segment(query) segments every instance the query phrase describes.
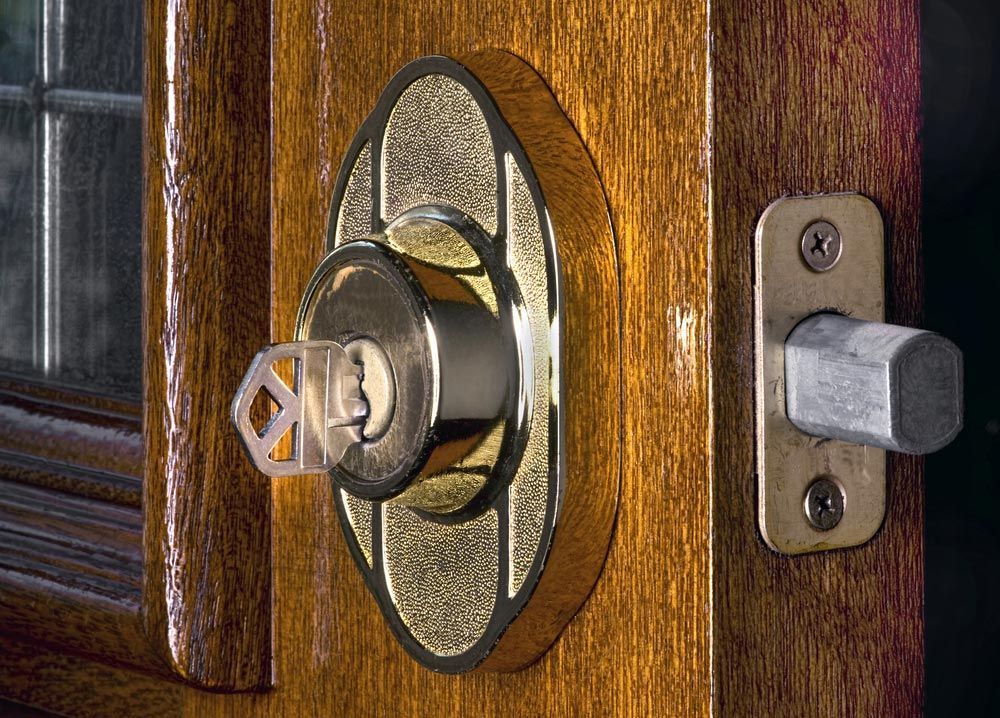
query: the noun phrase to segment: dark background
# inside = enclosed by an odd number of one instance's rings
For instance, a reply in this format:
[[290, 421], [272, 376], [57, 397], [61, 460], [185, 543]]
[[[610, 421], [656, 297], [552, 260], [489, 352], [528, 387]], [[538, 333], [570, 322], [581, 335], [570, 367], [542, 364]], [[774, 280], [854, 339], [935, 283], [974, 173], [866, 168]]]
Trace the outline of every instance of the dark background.
[[924, 201], [925, 327], [946, 334], [964, 350], [966, 413], [964, 430], [952, 445], [926, 459], [926, 688], [927, 716], [1000, 715], [1000, 510], [1000, 354], [998, 306], [1000, 295], [1000, 120], [1000, 62], [996, 62], [1000, 25], [1000, 0], [923, 0]]

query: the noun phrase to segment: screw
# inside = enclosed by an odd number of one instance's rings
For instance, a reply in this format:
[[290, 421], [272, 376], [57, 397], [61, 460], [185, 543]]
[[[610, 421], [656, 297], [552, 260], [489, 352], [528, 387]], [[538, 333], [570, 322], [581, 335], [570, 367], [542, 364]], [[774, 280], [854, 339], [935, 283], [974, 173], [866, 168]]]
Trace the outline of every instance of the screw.
[[845, 500], [844, 492], [838, 483], [831, 477], [824, 476], [816, 479], [807, 489], [804, 500], [804, 508], [807, 520], [815, 528], [821, 531], [827, 531], [835, 527], [841, 521], [844, 512]]
[[825, 221], [816, 221], [808, 226], [803, 235], [801, 245], [802, 255], [808, 266], [815, 271], [823, 272], [833, 268], [840, 258], [842, 251], [842, 242], [840, 233], [834, 225]]

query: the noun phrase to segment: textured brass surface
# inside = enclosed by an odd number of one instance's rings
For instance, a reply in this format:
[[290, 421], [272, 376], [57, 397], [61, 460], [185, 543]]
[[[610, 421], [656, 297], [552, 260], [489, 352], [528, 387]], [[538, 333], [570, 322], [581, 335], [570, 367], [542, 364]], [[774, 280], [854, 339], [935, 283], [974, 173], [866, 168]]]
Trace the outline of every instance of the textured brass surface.
[[525, 402], [532, 415], [532, 430], [528, 436], [525, 452], [512, 481], [509, 494], [509, 512], [512, 528], [510, 538], [508, 595], [513, 596], [522, 587], [533, 562], [544, 528], [545, 511], [538, 510], [546, 503], [548, 476], [549, 418], [551, 398], [559, 395], [559, 372], [550, 370], [552, 344], [546, 340], [550, 331], [549, 317], [545, 309], [548, 300], [545, 267], [539, 260], [545, 253], [541, 219], [532, 201], [528, 185], [515, 160], [508, 154], [505, 158], [508, 204], [507, 258], [520, 287], [527, 312], [526, 322], [533, 340], [531, 361], [522, 370], [533, 372], [533, 381], [527, 383], [533, 390]]
[[391, 113], [383, 136], [381, 212], [383, 219], [389, 221], [416, 207], [439, 204], [454, 207], [472, 218], [489, 234], [496, 234], [498, 217], [501, 211], [496, 202], [497, 177], [493, 144], [489, 125], [476, 100], [460, 82], [440, 74], [429, 74], [415, 80], [399, 97]]
[[387, 589], [395, 610], [414, 639], [437, 656], [458, 656], [472, 649], [485, 634], [494, 612], [499, 574], [496, 558], [499, 554], [499, 519], [496, 511], [491, 509], [468, 522], [445, 524], [426, 520], [406, 507], [383, 504], [383, 544]]
[[[507, 626], [525, 606], [540, 576], [550, 545], [561, 498], [559, 271], [555, 240], [540, 189], [523, 149], [503, 123], [482, 87], [455, 63], [434, 57], [405, 68], [389, 87], [359, 134], [343, 168], [331, 212], [329, 250], [361, 241], [381, 243], [403, 258], [428, 294], [454, 302], [472, 302], [488, 311], [514, 342], [507, 416], [462, 444], [454, 442], [435, 449], [409, 488], [387, 500], [365, 500], [340, 489], [336, 494], [341, 522], [358, 565], [398, 638], [415, 657], [436, 670], [456, 672], [472, 669], [490, 654]], [[299, 328], [302, 339], [323, 330], [307, 292]], [[455, 231], [456, 222], [468, 220], [476, 231]], [[365, 452], [364, 441], [350, 451]]]

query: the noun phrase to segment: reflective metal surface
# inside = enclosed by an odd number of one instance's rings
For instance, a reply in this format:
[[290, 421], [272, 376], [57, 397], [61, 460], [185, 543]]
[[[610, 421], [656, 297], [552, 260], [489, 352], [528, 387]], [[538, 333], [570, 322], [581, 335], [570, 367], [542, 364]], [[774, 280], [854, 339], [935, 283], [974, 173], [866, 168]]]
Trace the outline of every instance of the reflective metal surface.
[[821, 531], [827, 531], [835, 527], [842, 519], [845, 507], [845, 498], [843, 490], [839, 485], [834, 477], [824, 476], [815, 480], [809, 487], [804, 498], [803, 507], [807, 519], [814, 528]]
[[842, 250], [842, 239], [836, 227], [827, 221], [819, 221], [810, 225], [803, 234], [801, 245], [803, 258], [811, 269], [819, 272], [831, 270], [840, 258]]
[[362, 335], [374, 338], [385, 351], [395, 375], [396, 398], [393, 418], [383, 436], [352, 446], [332, 473], [342, 525], [356, 561], [397, 638], [414, 657], [435, 671], [462, 672], [479, 666], [530, 599], [551, 546], [562, 494], [562, 444], [559, 348], [559, 271], [554, 237], [540, 189], [526, 155], [482, 85], [458, 63], [442, 58], [424, 58], [404, 68], [391, 82], [351, 146], [337, 183], [330, 214], [329, 255], [310, 284], [300, 314], [298, 337], [348, 341]]
[[912, 454], [926, 454], [942, 448], [958, 434], [962, 425], [962, 359], [960, 349], [941, 335], [916, 329], [854, 319], [823, 312], [798, 323], [785, 342], [786, 411], [791, 422], [808, 434]]
[[[797, 554], [856, 545], [869, 541], [881, 525], [885, 510], [885, 453], [882, 449], [836, 440], [816, 438], [799, 430], [786, 415], [785, 340], [796, 325], [814, 313], [826, 311], [877, 322], [884, 319], [884, 239], [881, 215], [870, 199], [854, 194], [781, 198], [765, 210], [757, 226], [755, 249], [755, 389], [758, 520], [761, 534], [770, 547], [785, 554]], [[845, 495], [845, 510], [839, 522], [827, 530], [819, 531], [802, 510], [807, 489], [818, 476], [834, 475]], [[802, 239], [808, 228], [822, 221], [837, 228], [841, 243], [840, 259], [827, 271], [817, 272], [808, 265], [802, 252]]]
[[[361, 369], [353, 363], [340, 345], [327, 341], [311, 341], [272, 345], [262, 350], [255, 356], [232, 404], [231, 417], [251, 461], [257, 469], [272, 477], [324, 472], [337, 465], [348, 447], [362, 440], [361, 428], [365, 421], [367, 406], [360, 396]], [[278, 406], [277, 410], [259, 431], [253, 426], [252, 405], [261, 390]], [[284, 360], [291, 360], [293, 367], [293, 380], [290, 387], [275, 373], [275, 365]], [[282, 460], [274, 455], [278, 443], [290, 432], [291, 456]]]
[[[340, 173], [330, 213], [328, 250], [305, 289], [296, 325], [296, 342], [266, 349], [257, 356], [233, 405], [234, 421], [257, 468], [272, 476], [327, 471], [335, 485], [339, 516], [353, 556], [397, 638], [414, 657], [433, 670], [461, 673], [480, 666], [507, 671], [527, 664], [549, 646], [592, 588], [609, 541], [617, 499], [617, 476], [591, 471], [574, 482], [568, 503], [565, 537], [556, 542], [555, 531], [565, 495], [559, 265], [551, 217], [527, 156], [482, 85], [458, 63], [442, 58], [424, 58], [404, 68], [393, 80], [354, 141]], [[581, 207], [577, 193], [569, 194], [571, 210], [606, 221], [607, 209], [594, 174], [589, 196], [597, 202]], [[279, 412], [258, 433], [252, 425], [253, 399], [262, 391], [279, 405]], [[271, 365], [289, 357], [296, 359], [292, 389], [279, 380]], [[291, 459], [275, 456], [282, 435], [293, 430]], [[581, 147], [558, 147], [572, 152], [572, 168], [589, 161]], [[538, 585], [548, 559], [558, 578]], [[592, 436], [586, 447], [606, 445], [607, 436]], [[586, 232], [571, 239], [592, 249]], [[612, 328], [591, 326], [587, 339]]]
[[379, 500], [392, 499], [397, 503], [439, 513], [457, 512], [490, 486], [497, 491], [499, 456], [516, 444], [517, 418], [524, 413], [517, 401], [519, 382], [516, 339], [509, 327], [505, 337], [498, 307], [511, 305], [510, 289], [500, 275], [500, 266], [487, 270], [473, 246], [487, 247], [488, 238], [466, 217], [442, 208], [425, 208], [402, 216], [379, 235], [338, 247], [321, 263], [305, 292], [297, 332], [300, 339], [323, 338], [351, 347], [367, 341], [381, 348], [393, 376], [393, 417], [380, 434], [350, 447], [330, 475], [340, 487], [359, 497]]

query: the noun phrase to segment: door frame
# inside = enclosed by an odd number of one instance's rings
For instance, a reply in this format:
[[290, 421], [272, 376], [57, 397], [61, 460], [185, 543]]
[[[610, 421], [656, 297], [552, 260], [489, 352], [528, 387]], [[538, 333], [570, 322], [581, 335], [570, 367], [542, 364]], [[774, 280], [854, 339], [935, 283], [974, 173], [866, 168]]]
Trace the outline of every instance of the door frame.
[[[155, 676], [164, 706], [178, 703], [166, 678], [219, 690], [260, 689], [270, 682], [270, 486], [245, 460], [229, 421], [229, 406], [249, 357], [270, 340], [270, 3], [240, 9], [200, 0], [145, 0], [143, 261], [143, 398], [141, 406], [0, 378], [0, 607], [0, 632], [8, 638], [0, 683], [10, 697], [26, 696], [23, 677], [42, 652], [58, 657], [60, 694], [95, 690], [90, 660], [125, 667]], [[17, 647], [26, 640], [48, 647], [27, 652]]]

